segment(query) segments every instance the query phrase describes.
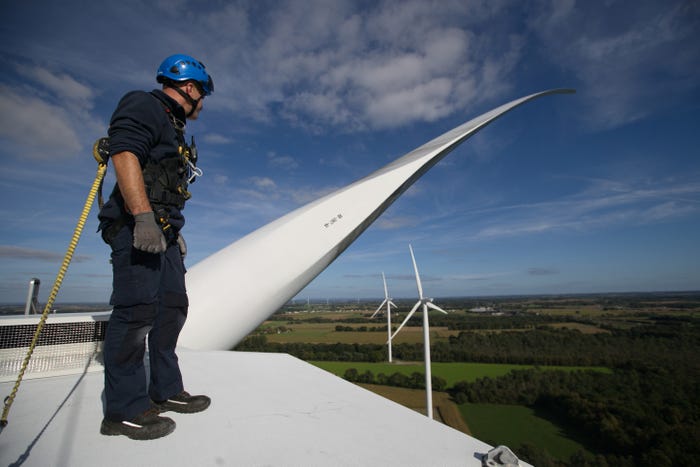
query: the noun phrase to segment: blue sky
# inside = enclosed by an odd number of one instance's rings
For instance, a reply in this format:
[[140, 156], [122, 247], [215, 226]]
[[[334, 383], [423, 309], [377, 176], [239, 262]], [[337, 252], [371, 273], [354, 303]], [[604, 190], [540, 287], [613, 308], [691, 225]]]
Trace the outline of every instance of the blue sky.
[[[0, 85], [0, 192], [3, 198], [0, 234], [0, 302], [24, 302], [30, 277], [42, 279], [41, 301], [45, 302], [96, 171], [91, 144], [104, 133], [118, 98], [131, 89], [155, 89], [155, 71], [163, 58], [174, 53], [189, 53], [204, 62], [215, 80], [215, 94], [206, 100], [200, 120], [189, 123], [187, 133], [196, 136], [204, 175], [191, 188], [193, 196], [185, 211], [189, 266], [291, 210], [362, 177], [459, 124], [514, 98], [553, 87], [575, 87], [578, 94], [546, 97], [513, 111], [461, 146], [430, 171], [381, 216], [347, 251], [298, 296], [320, 299], [382, 296], [381, 274], [384, 270], [393, 297], [416, 297], [408, 244], [413, 244], [427, 296], [454, 296], [700, 290], [700, 7], [693, 1], [354, 1], [75, 1], [15, 2], [4, 7], [0, 46], [4, 65]], [[108, 248], [98, 237], [93, 210], [57, 302], [106, 302], [112, 287]], [[111, 168], [103, 190], [108, 194], [115, 180]]]

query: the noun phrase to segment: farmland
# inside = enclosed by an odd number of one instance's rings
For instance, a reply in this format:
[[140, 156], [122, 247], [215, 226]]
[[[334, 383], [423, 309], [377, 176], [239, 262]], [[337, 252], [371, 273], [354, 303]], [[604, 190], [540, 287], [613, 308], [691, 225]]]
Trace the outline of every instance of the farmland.
[[[517, 297], [439, 300], [449, 315], [431, 314], [431, 345], [434, 401], [437, 418], [457, 429], [470, 433], [492, 444], [508, 444], [521, 458], [539, 466], [560, 465], [672, 465], [680, 459], [677, 453], [697, 445], [700, 415], [700, 396], [696, 391], [700, 378], [700, 294], [630, 294], [553, 297]], [[238, 349], [290, 353], [415, 410], [424, 411], [423, 335], [419, 316], [408, 322], [392, 343], [393, 363], [388, 362], [386, 317], [380, 315], [371, 319], [376, 303], [289, 304], [239, 344]], [[391, 317], [394, 330], [406, 312]], [[396, 301], [402, 311], [413, 303]]]

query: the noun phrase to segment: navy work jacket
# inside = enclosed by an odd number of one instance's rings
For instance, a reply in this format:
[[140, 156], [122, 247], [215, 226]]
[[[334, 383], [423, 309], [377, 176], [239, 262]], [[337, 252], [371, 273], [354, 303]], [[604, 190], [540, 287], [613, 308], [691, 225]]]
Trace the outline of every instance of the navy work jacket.
[[[179, 152], [180, 141], [168, 112], [182, 125], [183, 131], [186, 118], [184, 109], [172, 98], [157, 88], [151, 92], [133, 91], [126, 94], [120, 101], [112, 116], [108, 133], [109, 137], [110, 157], [126, 150], [136, 155], [141, 165], [142, 169], [149, 160], [157, 162], [167, 158], [182, 157]], [[126, 212], [124, 201], [116, 185], [113, 193], [98, 214], [101, 230], [105, 229], [118, 219], [124, 224], [133, 224], [133, 217]], [[167, 208], [169, 217], [168, 222], [178, 232], [186, 222], [179, 208], [170, 204]]]

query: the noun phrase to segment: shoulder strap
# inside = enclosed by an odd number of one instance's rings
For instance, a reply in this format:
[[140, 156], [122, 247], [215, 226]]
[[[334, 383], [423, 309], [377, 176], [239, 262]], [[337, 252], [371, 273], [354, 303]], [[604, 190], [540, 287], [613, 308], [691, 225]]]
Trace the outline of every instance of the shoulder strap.
[[149, 92], [154, 98], [158, 100], [168, 117], [179, 138], [182, 138], [184, 141], [184, 136], [186, 124], [185, 122], [177, 118], [173, 113], [168, 102], [165, 98], [154, 91]]

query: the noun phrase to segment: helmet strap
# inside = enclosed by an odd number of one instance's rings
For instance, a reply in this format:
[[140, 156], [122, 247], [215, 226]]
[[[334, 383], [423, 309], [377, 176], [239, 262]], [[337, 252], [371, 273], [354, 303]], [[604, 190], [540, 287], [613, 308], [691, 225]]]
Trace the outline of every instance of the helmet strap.
[[194, 99], [188, 94], [183, 91], [178, 86], [171, 85], [170, 87], [173, 89], [190, 104], [192, 108], [191, 108], [190, 112], [186, 114], [187, 119], [193, 114], [197, 107], [199, 102], [203, 97], [197, 98], [199, 99]]

